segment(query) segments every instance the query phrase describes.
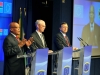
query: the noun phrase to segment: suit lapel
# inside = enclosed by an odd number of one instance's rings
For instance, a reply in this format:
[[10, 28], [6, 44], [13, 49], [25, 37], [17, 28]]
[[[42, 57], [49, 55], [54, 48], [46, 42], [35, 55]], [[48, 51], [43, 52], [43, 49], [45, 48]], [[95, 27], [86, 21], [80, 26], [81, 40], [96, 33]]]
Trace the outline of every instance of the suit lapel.
[[37, 40], [39, 45], [42, 45], [43, 48], [43, 45], [42, 41], [37, 32], [35, 32], [36, 36], [36, 39], [39, 39]]
[[[18, 42], [14, 35], [13, 36], [10, 32], [10, 36], [13, 38], [12, 41], [13, 39], [18, 46]], [[23, 54], [24, 53], [23, 48], [20, 48], [21, 50], [22, 51], [18, 54]]]
[[16, 43], [18, 43], [17, 38], [16, 40], [15, 36], [10, 33], [9, 35], [13, 38]]
[[66, 43], [66, 41], [62, 33], [60, 31], [60, 37], [62, 40], [65, 45]]
[[[66, 41], [62, 33], [60, 31], [60, 36], [63, 41], [63, 43], [67, 45]], [[66, 35], [68, 39], [69, 45], [70, 43], [68, 36]]]

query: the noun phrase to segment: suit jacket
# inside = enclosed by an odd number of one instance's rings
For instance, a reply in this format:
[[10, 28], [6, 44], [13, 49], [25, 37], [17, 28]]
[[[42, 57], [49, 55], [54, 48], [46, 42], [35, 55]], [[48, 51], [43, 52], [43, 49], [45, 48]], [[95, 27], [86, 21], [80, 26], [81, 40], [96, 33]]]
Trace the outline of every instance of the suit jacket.
[[[82, 36], [83, 40], [87, 42], [89, 45], [98, 46], [99, 48], [99, 46], [100, 42], [99, 44], [100, 36], [100, 31], [99, 33], [100, 28], [95, 22], [94, 25], [94, 31], [92, 33], [90, 30], [90, 23], [86, 25], [83, 29]], [[82, 47], [82, 43], [80, 41], [80, 43]]]
[[41, 49], [39, 48], [46, 48], [47, 46], [44, 35], [43, 34], [44, 42], [45, 47], [44, 47], [41, 39], [36, 31], [30, 35], [32, 36], [30, 37], [33, 37], [34, 41], [31, 46], [31, 48], [34, 52], [37, 48]]
[[[68, 47], [68, 46], [64, 37], [62, 33], [60, 31], [55, 37], [54, 41], [54, 45], [56, 50], [60, 50], [64, 48], [62, 47]], [[70, 44], [69, 37], [68, 39], [68, 40]]]
[[17, 56], [18, 54], [22, 54], [22, 52], [18, 46], [18, 42], [16, 38], [11, 34], [9, 34], [4, 40], [3, 44], [4, 58], [4, 74], [2, 75], [25, 75], [25, 69], [24, 58], [19, 58], [18, 60]]

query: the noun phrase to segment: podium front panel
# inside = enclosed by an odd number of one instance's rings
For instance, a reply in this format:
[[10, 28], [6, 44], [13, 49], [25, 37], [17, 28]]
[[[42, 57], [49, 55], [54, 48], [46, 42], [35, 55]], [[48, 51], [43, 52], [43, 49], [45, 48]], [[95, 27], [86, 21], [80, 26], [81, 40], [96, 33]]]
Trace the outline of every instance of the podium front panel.
[[34, 64], [36, 65], [31, 67], [36, 67], [34, 68], [35, 70], [32, 75], [47, 75], [47, 71], [48, 57], [48, 48], [44, 48], [46, 49], [37, 49], [35, 57], [35, 61], [34, 60], [33, 64], [36, 63]]
[[73, 53], [72, 47], [65, 47], [60, 51], [59, 51], [58, 64], [57, 71], [57, 75], [71, 75], [72, 61], [72, 51]]
[[72, 54], [73, 50], [72, 52], [72, 47], [64, 47], [63, 52], [63, 56], [62, 60], [63, 58], [62, 63], [62, 75], [71, 75], [72, 62]]
[[87, 46], [85, 47], [84, 48], [84, 56], [83, 61], [84, 59], [83, 64], [83, 74], [81, 75], [90, 75], [90, 71], [91, 59], [92, 50], [92, 46]]

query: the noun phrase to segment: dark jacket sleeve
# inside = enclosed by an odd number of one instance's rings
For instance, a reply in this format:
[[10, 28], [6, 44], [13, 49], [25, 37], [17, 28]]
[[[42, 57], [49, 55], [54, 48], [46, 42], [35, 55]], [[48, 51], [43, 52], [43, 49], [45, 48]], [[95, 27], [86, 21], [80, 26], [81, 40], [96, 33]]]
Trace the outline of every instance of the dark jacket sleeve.
[[64, 46], [63, 46], [61, 38], [60, 39], [59, 35], [56, 35], [54, 42], [55, 41], [56, 50], [60, 50], [63, 49]]
[[13, 45], [13, 43], [11, 43], [9, 39], [5, 39], [4, 42], [3, 47], [4, 53], [6, 56], [15, 55], [17, 55], [20, 51], [21, 53], [21, 51], [18, 45]]
[[33, 42], [30, 47], [32, 52], [36, 51], [37, 47], [38, 48], [35, 43], [36, 42]]

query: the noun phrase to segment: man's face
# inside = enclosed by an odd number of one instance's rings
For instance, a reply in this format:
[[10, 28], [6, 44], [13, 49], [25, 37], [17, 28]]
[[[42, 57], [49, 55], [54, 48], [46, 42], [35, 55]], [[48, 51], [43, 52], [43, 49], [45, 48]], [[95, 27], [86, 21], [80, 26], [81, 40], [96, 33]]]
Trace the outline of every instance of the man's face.
[[92, 6], [91, 5], [89, 15], [90, 19], [90, 23], [93, 23], [94, 21], [94, 7]]
[[67, 24], [63, 24], [63, 26], [62, 24], [60, 29], [63, 33], [67, 33], [68, 29], [68, 25]]
[[20, 27], [18, 23], [13, 23], [13, 24], [10, 29], [12, 33], [14, 33], [16, 35], [20, 35]]
[[39, 32], [44, 32], [44, 31], [46, 27], [45, 22], [41, 22], [41, 23], [37, 25], [38, 27]]

